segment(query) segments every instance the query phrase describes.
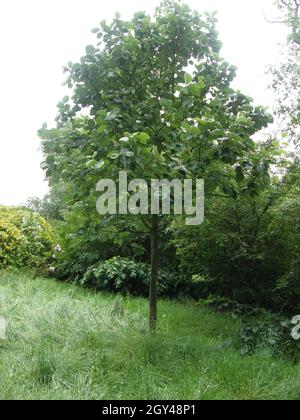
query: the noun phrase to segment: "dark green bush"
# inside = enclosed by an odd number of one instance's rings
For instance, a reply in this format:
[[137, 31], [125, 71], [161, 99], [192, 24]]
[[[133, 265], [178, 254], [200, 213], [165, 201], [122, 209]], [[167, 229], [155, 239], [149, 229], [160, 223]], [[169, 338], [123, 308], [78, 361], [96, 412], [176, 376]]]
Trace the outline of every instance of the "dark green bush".
[[[207, 201], [205, 222], [200, 226], [188, 227], [178, 220], [173, 226], [174, 241], [181, 264], [181, 270], [191, 276], [197, 275], [206, 276], [214, 280], [199, 286], [199, 298], [206, 298], [210, 295], [222, 296], [245, 305], [265, 308], [276, 312], [284, 310], [288, 314], [296, 314], [299, 304], [299, 272], [293, 264], [294, 255], [298, 249], [299, 235], [295, 235], [290, 228], [296, 219], [296, 209], [290, 218], [285, 208], [268, 206], [270, 199], [268, 194], [262, 195], [253, 202], [242, 198], [237, 200], [229, 199], [219, 199]], [[281, 291], [278, 286], [279, 279], [284, 279], [280, 283]], [[299, 229], [297, 222], [293, 230]]]
[[99, 290], [113, 291], [123, 293], [128, 293], [142, 296], [147, 288], [149, 273], [146, 265], [142, 263], [138, 263], [128, 259], [116, 257], [92, 266], [86, 273], [81, 281], [83, 286]]
[[[101, 290], [133, 295], [138, 296], [147, 296], [149, 292], [149, 282], [150, 268], [147, 264], [128, 259], [128, 258], [115, 257], [107, 261], [98, 263], [90, 268], [83, 277], [80, 283], [85, 287]], [[159, 276], [159, 284], [158, 291], [160, 296], [164, 296], [173, 297], [185, 294], [188, 288], [187, 284], [182, 278], [178, 278], [174, 273], [170, 273], [160, 269]]]
[[297, 259], [292, 265], [290, 271], [279, 280], [278, 283], [276, 290], [275, 288], [277, 299], [278, 305], [285, 311], [292, 314], [296, 313], [300, 313], [300, 260]]

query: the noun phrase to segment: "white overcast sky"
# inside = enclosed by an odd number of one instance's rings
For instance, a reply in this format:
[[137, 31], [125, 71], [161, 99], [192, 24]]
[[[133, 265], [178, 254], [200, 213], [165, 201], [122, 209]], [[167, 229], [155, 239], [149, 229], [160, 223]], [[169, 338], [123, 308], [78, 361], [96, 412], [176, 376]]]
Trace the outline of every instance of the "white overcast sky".
[[[26, 202], [27, 197], [42, 196], [47, 192], [47, 185], [44, 181], [44, 175], [40, 168], [41, 156], [37, 131], [45, 121], [52, 125], [57, 112], [56, 105], [66, 92], [62, 84], [63, 80], [62, 67], [69, 61], [76, 61], [83, 55], [85, 46], [94, 42], [95, 37], [91, 33], [91, 29], [98, 26], [100, 21], [104, 19], [110, 20], [118, 10], [125, 17], [129, 17], [138, 10], [153, 11], [160, 1], [152, 0], [0, 0], [0, 79], [1, 83], [0, 94], [0, 204], [15, 205]], [[264, 19], [264, 14], [272, 19], [276, 14], [272, 0], [185, 0], [194, 8], [201, 12], [218, 10], [220, 38], [223, 43], [222, 57], [238, 67], [238, 76], [233, 86], [253, 97], [257, 103], [272, 107], [273, 102], [271, 93], [267, 89], [268, 79], [265, 75], [266, 66], [277, 63], [279, 50], [278, 43], [284, 41], [284, 28], [279, 25], [271, 25]]]

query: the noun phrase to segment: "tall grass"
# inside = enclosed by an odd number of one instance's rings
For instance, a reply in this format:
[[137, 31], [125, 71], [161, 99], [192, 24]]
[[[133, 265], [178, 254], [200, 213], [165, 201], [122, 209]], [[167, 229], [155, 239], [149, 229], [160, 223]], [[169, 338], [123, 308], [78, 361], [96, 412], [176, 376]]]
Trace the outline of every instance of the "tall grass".
[[0, 277], [0, 315], [8, 320], [8, 341], [0, 341], [0, 399], [7, 399], [164, 399], [199, 399], [203, 400], [238, 399], [300, 399], [300, 367], [279, 359], [274, 359], [267, 350], [250, 357], [242, 357], [233, 344], [233, 338], [240, 321], [189, 304], [161, 301], [159, 305], [159, 327], [156, 335], [149, 335], [147, 328], [147, 302], [142, 299], [122, 298], [117, 296], [97, 294], [69, 285], [25, 275], [2, 273]]

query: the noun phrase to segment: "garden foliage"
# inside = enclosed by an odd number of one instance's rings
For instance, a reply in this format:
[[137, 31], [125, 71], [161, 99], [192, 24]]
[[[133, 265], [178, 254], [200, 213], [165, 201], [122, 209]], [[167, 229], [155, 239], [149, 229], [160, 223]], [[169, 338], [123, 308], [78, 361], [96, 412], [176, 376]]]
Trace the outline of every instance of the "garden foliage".
[[47, 221], [39, 215], [28, 210], [14, 208], [0, 207], [0, 269], [13, 267], [20, 268], [27, 268], [45, 271], [53, 255], [55, 246], [54, 235], [51, 227]]

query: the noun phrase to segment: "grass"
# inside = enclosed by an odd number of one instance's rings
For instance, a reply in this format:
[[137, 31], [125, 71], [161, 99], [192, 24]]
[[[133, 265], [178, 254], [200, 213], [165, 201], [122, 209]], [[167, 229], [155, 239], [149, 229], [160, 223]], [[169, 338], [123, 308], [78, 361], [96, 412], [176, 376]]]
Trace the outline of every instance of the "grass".
[[117, 296], [97, 294], [69, 285], [25, 275], [2, 273], [0, 277], [0, 315], [8, 320], [8, 340], [0, 342], [0, 400], [13, 400], [150, 399], [244, 400], [300, 400], [300, 367], [280, 359], [274, 359], [267, 350], [250, 357], [243, 357], [233, 344], [233, 337], [239, 325], [239, 320], [188, 304], [161, 301], [159, 307], [160, 322], [157, 334], [150, 336], [147, 329], [147, 302], [142, 299], [122, 298]]

